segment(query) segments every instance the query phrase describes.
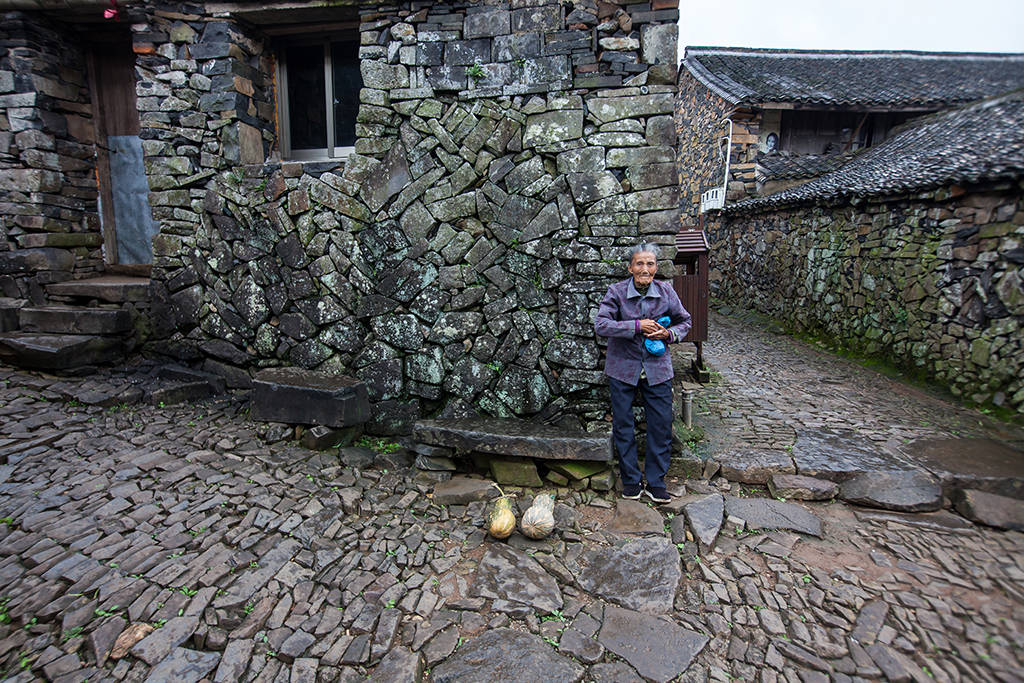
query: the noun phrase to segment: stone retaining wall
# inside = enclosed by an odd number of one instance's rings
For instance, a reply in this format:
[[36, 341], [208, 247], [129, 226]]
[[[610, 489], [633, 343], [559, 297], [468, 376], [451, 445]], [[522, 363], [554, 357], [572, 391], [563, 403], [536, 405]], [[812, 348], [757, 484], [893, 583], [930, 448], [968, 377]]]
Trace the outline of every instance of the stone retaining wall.
[[253, 368], [286, 364], [357, 376], [366, 381], [374, 407], [371, 431], [403, 431], [419, 416], [518, 415], [606, 429], [600, 352], [590, 321], [609, 282], [625, 276], [624, 256], [639, 239], [671, 244], [679, 220], [674, 145], [676, 2], [627, 4], [616, 18], [598, 19], [596, 3], [540, 1], [507, 5], [412, 3], [360, 10], [362, 84], [355, 153], [340, 163], [277, 162], [273, 102], [273, 54], [258, 29], [231, 21], [162, 11], [133, 26], [139, 70], [139, 103], [154, 214], [163, 229], [154, 242], [155, 317], [161, 350], [197, 360], [245, 385]]
[[96, 272], [102, 265], [101, 245], [94, 166], [93, 130], [84, 54], [73, 31], [40, 16], [11, 12], [0, 15], [4, 40], [0, 47], [0, 296], [43, 300], [42, 285]]
[[885, 358], [901, 366], [922, 372], [972, 403], [1001, 405], [1024, 413], [1024, 246], [1024, 183], [967, 188], [951, 187], [917, 196], [881, 199], [853, 206], [807, 207], [744, 215], [729, 214], [710, 224], [712, 293], [720, 299], [755, 309], [791, 324], [798, 330], [823, 334], [855, 350]]

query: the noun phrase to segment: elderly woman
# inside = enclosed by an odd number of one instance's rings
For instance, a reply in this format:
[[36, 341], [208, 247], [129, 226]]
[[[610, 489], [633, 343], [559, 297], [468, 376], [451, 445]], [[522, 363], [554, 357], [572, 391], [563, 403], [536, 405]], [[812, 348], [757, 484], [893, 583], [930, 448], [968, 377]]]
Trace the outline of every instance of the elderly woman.
[[[656, 503], [670, 502], [664, 479], [669, 465], [671, 452], [673, 409], [672, 381], [673, 371], [670, 354], [666, 352], [656, 355], [644, 341], [659, 340], [666, 344], [681, 341], [691, 328], [691, 317], [669, 283], [653, 279], [657, 271], [658, 245], [647, 243], [631, 249], [628, 270], [631, 277], [611, 285], [602, 302], [594, 323], [596, 334], [608, 338], [605, 372], [609, 379], [613, 420], [613, 439], [618, 452], [624, 499], [638, 499], [644, 493]], [[632, 404], [639, 391], [645, 409], [647, 436], [643, 485], [639, 466]], [[666, 327], [656, 321], [667, 316], [670, 321]]]

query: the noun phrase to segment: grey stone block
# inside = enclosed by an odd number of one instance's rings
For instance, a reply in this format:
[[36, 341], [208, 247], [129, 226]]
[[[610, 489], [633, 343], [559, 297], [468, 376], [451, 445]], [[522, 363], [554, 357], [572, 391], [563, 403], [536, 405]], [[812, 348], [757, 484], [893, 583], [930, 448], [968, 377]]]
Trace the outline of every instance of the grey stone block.
[[369, 401], [365, 384], [358, 379], [344, 376], [327, 376], [320, 373], [294, 368], [271, 368], [258, 373], [253, 381], [252, 416], [254, 420], [295, 424], [313, 424], [336, 428], [350, 426], [366, 422], [370, 415]]

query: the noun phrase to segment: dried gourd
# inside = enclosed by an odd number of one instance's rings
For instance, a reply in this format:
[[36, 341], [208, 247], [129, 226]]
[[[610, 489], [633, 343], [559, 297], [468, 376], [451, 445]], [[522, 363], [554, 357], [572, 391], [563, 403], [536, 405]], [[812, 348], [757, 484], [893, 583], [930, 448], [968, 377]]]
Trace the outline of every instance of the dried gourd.
[[521, 522], [521, 530], [528, 538], [541, 539], [552, 533], [555, 525], [553, 514], [555, 495], [542, 493], [535, 498], [531, 506], [524, 515]]
[[516, 522], [514, 512], [512, 508], [511, 496], [505, 494], [496, 486], [501, 494], [499, 498], [496, 499], [494, 507], [490, 515], [488, 531], [491, 536], [497, 539], [505, 539], [509, 537], [514, 530]]

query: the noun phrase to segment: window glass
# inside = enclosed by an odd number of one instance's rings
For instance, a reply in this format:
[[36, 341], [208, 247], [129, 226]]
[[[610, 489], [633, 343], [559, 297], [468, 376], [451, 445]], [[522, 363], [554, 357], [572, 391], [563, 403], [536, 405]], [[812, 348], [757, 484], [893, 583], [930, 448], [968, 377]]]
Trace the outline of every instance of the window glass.
[[325, 81], [324, 50], [322, 45], [289, 46], [286, 56], [288, 92], [289, 128], [292, 149], [322, 149], [327, 147], [327, 123], [325, 97]]
[[335, 146], [348, 147], [355, 145], [355, 125], [359, 104], [359, 91], [362, 85], [358, 56], [358, 43], [350, 41], [346, 42], [332, 42], [331, 47], [332, 52], [333, 90], [335, 109], [334, 115], [335, 127]]

